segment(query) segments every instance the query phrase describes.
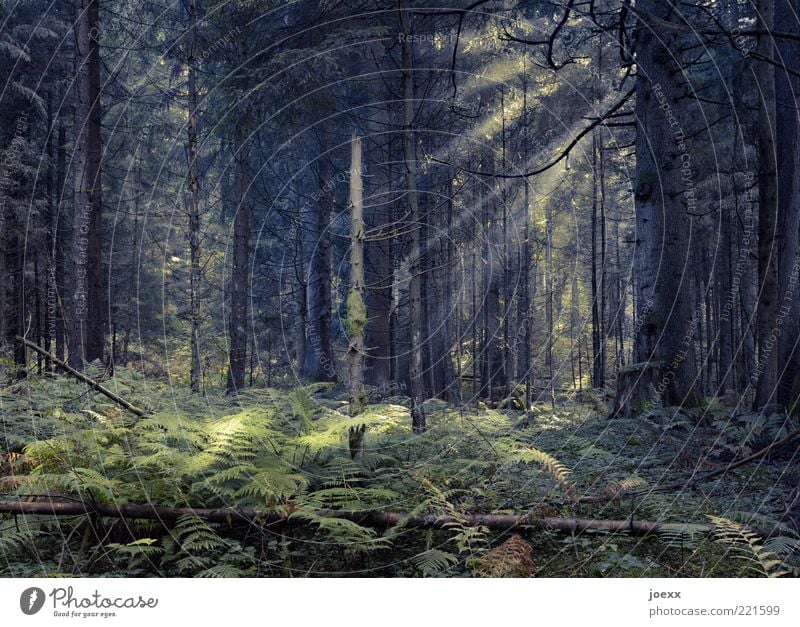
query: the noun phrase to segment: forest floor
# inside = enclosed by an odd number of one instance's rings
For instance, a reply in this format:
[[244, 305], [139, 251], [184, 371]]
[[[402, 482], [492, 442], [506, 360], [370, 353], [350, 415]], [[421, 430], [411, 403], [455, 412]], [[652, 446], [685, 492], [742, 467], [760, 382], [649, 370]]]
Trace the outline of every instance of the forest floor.
[[[426, 403], [428, 431], [413, 435], [405, 397], [381, 399], [356, 418], [347, 417], [345, 394], [322, 384], [286, 389], [250, 388], [235, 399], [216, 392], [203, 397], [122, 368], [103, 385], [148, 412], [144, 419], [129, 414], [104, 396], [64, 377], [36, 376], [0, 390], [0, 500], [150, 504], [169, 507], [249, 507], [303, 517], [308, 524], [277, 528], [215, 524], [187, 515], [174, 522], [103, 519], [92, 516], [0, 515], [0, 574], [8, 576], [56, 575], [307, 576], [343, 575], [382, 576], [756, 576], [799, 573], [800, 536], [784, 519], [789, 491], [797, 485], [796, 448], [783, 447], [764, 458], [685, 489], [664, 489], [740, 458], [796, 428], [785, 416], [737, 412], [714, 403], [691, 414], [660, 407], [637, 419], [607, 419], [601, 403], [570, 401], [537, 405], [528, 421], [516, 410], [460, 408], [435, 399]], [[464, 516], [479, 513], [511, 513], [548, 517], [665, 522], [658, 533], [643, 537], [588, 531], [579, 534], [523, 527], [499, 532], [466, 524]], [[404, 524], [381, 531], [319, 513], [331, 510], [378, 511], [447, 515], [455, 520], [445, 529], [419, 529]], [[348, 443], [350, 428], [367, 424], [362, 450], [352, 458]], [[749, 530], [768, 529], [767, 538]]]

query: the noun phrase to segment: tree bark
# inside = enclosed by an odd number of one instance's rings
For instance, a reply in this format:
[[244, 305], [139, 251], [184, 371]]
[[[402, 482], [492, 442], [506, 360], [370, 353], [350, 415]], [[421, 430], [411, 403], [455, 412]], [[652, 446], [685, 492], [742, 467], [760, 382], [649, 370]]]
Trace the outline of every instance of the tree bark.
[[634, 342], [634, 358], [639, 376], [624, 386], [621, 379], [614, 408], [624, 414], [636, 414], [648, 408], [631, 406], [631, 402], [646, 396], [641, 387], [654, 384], [663, 405], [695, 406], [702, 400], [695, 390], [694, 338], [688, 276], [690, 222], [686, 211], [695, 200], [692, 160], [686, 146], [688, 133], [684, 87], [679, 81], [682, 74], [680, 63], [682, 36], [680, 29], [668, 27], [677, 19], [672, 3], [659, 0], [641, 0], [637, 5], [638, 22], [635, 37], [637, 67], [635, 116], [636, 122], [636, 178], [634, 189], [636, 216], [635, 278], [636, 283], [636, 320]]
[[199, 197], [198, 159], [198, 107], [197, 84], [197, 28], [198, 0], [188, 0], [188, 11], [189, 23], [188, 28], [187, 61], [188, 119], [187, 124], [189, 205], [188, 210], [189, 227], [188, 234], [190, 253], [190, 353], [190, 387], [192, 392], [200, 392], [202, 383], [202, 368], [199, 333], [200, 317], [199, 286], [201, 273], [200, 266], [200, 220]]

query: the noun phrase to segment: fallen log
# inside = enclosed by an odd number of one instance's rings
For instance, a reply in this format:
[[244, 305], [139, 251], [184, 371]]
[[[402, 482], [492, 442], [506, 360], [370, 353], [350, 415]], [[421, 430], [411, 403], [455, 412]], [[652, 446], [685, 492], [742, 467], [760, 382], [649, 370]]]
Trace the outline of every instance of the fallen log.
[[55, 357], [34, 343], [18, 335], [17, 340], [22, 342], [26, 346], [38, 353], [53, 361], [57, 365], [64, 370], [64, 372], [86, 384], [98, 392], [104, 395], [128, 411], [139, 417], [145, 417], [147, 412], [135, 406], [126, 400], [103, 386], [98, 382], [71, 367], [65, 362]]
[[[519, 528], [547, 530], [571, 534], [592, 531], [643, 536], [655, 534], [664, 527], [664, 523], [639, 520], [609, 520], [549, 517], [537, 518], [527, 515], [501, 514], [465, 514], [460, 517], [429, 515], [410, 516], [401, 512], [364, 512], [324, 510], [314, 512], [315, 516], [345, 519], [367, 527], [384, 529], [400, 525], [413, 528], [440, 529], [456, 524], [486, 527], [493, 531], [508, 531]], [[309, 524], [310, 520], [298, 512], [292, 515], [260, 511], [252, 508], [225, 508], [213, 509], [184, 507], [179, 508], [134, 504], [106, 504], [75, 502], [38, 502], [0, 501], [0, 514], [63, 516], [88, 515], [117, 518], [158, 520], [166, 522], [174, 521], [184, 515], [193, 515], [211, 522], [227, 524], [246, 523], [260, 527], [275, 525], [301, 526]], [[692, 524], [693, 529], [712, 532], [714, 528], [711, 524]]]

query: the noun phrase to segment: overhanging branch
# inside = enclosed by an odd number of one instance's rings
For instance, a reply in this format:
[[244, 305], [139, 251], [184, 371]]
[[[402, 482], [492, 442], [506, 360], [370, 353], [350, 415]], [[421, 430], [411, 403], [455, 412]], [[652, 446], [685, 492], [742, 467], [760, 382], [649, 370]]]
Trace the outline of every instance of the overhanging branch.
[[456, 165], [446, 161], [440, 160], [434, 157], [430, 157], [431, 161], [441, 164], [456, 168], [469, 174], [504, 179], [526, 178], [540, 174], [555, 166], [568, 157], [571, 151], [580, 141], [584, 137], [590, 133], [593, 129], [602, 124], [609, 118], [619, 111], [620, 108], [625, 105], [630, 98], [635, 93], [635, 88], [631, 88], [623, 97], [623, 98], [602, 115], [596, 118], [578, 133], [558, 156], [554, 157], [550, 162], [536, 169], [521, 173], [515, 174], [491, 172], [487, 172]]

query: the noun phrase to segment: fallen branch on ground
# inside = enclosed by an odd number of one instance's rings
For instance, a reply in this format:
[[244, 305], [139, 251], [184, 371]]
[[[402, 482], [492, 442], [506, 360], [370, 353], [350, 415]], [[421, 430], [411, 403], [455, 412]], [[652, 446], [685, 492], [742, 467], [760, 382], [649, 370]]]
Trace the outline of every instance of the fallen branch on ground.
[[145, 410], [140, 409], [118, 395], [104, 387], [98, 382], [71, 367], [63, 361], [55, 357], [34, 343], [18, 335], [17, 340], [21, 341], [24, 345], [51, 360], [68, 374], [89, 386], [107, 397], [122, 407], [139, 417], [146, 417]]
[[[363, 526], [384, 529], [402, 524], [412, 528], [441, 529], [455, 523], [470, 526], [483, 526], [494, 531], [507, 531], [517, 528], [548, 530], [571, 534], [589, 531], [645, 536], [657, 533], [666, 524], [641, 520], [610, 520], [548, 517], [536, 518], [529, 515], [499, 514], [465, 514], [461, 517], [430, 515], [410, 516], [406, 513], [392, 512], [315, 511], [316, 516], [346, 519]], [[19, 515], [45, 515], [60, 516], [91, 515], [117, 518], [173, 521], [184, 515], [193, 515], [211, 522], [230, 524], [247, 523], [261, 527], [280, 524], [295, 526], [307, 525], [310, 521], [299, 514], [289, 516], [277, 513], [264, 512], [250, 508], [222, 508], [218, 509], [161, 507], [149, 505], [125, 504], [121, 505], [80, 503], [0, 501], [0, 513]], [[713, 531], [713, 524], [692, 524], [693, 528]]]

